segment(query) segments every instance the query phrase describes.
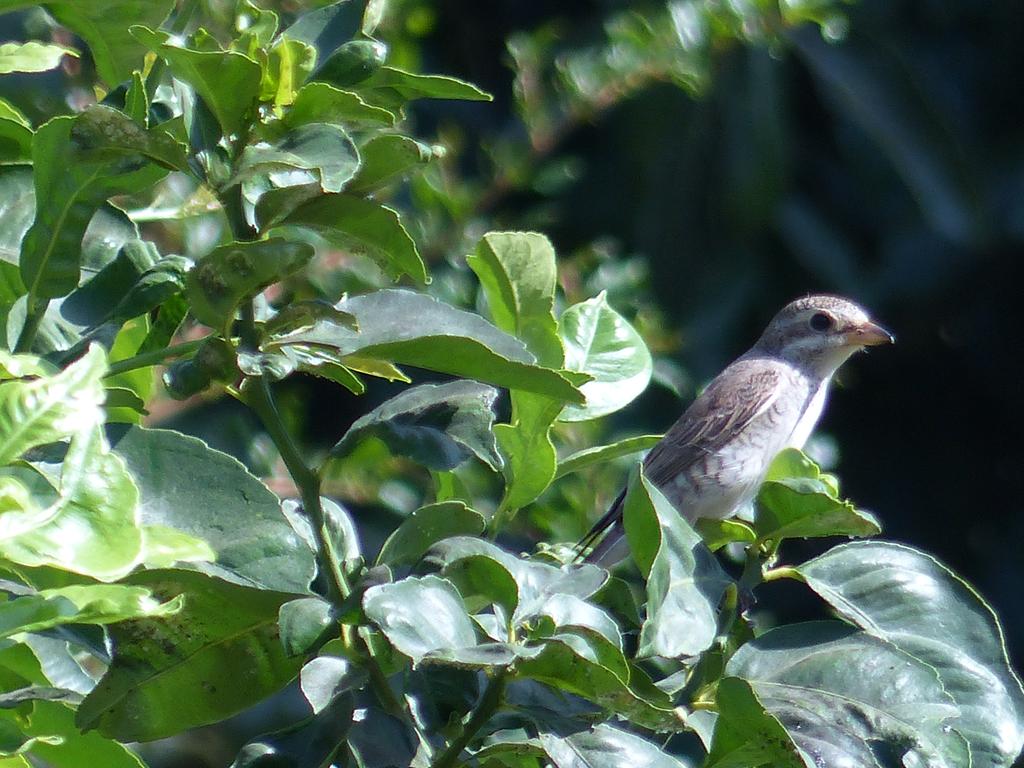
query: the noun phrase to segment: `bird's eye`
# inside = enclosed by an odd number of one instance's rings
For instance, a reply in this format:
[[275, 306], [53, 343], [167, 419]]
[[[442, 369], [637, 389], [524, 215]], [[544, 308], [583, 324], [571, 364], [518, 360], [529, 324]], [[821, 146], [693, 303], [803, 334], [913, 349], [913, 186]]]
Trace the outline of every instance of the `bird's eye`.
[[812, 329], [818, 332], [826, 332], [832, 329], [834, 322], [831, 316], [823, 312], [813, 314], [808, 323]]

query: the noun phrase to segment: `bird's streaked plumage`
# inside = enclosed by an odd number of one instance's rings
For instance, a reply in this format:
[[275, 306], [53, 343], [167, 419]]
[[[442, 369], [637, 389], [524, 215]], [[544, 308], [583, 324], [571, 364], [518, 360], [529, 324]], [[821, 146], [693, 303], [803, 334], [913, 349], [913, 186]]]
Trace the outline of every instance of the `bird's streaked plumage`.
[[[853, 353], [868, 346], [892, 342], [892, 335], [870, 320], [865, 310], [851, 300], [829, 295], [810, 295], [789, 303], [772, 320], [754, 346], [720, 373], [659, 441], [644, 459], [644, 472], [689, 522], [702, 518], [723, 518], [735, 515], [751, 503], [776, 453], [787, 447], [802, 448], [821, 415], [832, 375]], [[586, 547], [601, 539], [587, 559], [605, 563], [615, 562], [625, 555], [621, 522], [624, 491], [581, 544]]]

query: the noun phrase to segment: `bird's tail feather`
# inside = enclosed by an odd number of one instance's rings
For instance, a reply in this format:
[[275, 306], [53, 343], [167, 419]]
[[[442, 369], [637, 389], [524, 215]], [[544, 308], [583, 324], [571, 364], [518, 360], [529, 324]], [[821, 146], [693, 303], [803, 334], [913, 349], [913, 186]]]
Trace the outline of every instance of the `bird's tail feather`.
[[575, 560], [579, 561], [601, 562], [607, 554], [623, 537], [621, 525], [626, 488], [623, 488], [607, 511], [592, 527], [576, 546]]

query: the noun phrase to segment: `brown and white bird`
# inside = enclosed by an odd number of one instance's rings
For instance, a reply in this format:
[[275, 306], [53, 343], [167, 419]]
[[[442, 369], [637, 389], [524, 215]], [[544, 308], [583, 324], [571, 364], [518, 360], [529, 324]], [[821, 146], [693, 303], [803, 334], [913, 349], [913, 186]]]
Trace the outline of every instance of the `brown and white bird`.
[[[686, 520], [731, 517], [752, 502], [774, 456], [786, 447], [802, 448], [821, 416], [833, 374], [855, 352], [871, 346], [894, 342], [893, 335], [871, 320], [864, 309], [849, 299], [828, 295], [810, 295], [789, 303], [774, 317], [754, 346], [720, 373], [652, 449], [643, 462], [645, 476], [656, 485]], [[585, 549], [598, 542], [586, 559], [608, 565], [623, 559], [627, 551], [622, 523], [624, 490], [579, 546]]]

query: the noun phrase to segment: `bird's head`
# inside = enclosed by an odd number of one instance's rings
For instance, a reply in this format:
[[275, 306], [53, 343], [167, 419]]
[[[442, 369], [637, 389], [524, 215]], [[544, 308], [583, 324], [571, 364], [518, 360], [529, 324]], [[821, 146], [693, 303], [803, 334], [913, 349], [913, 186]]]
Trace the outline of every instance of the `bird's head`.
[[829, 376], [856, 351], [872, 346], [895, 342], [892, 334], [871, 320], [866, 311], [855, 302], [841, 297], [829, 295], [809, 295], [789, 303], [772, 320], [755, 346], [755, 350], [779, 357], [821, 376]]

